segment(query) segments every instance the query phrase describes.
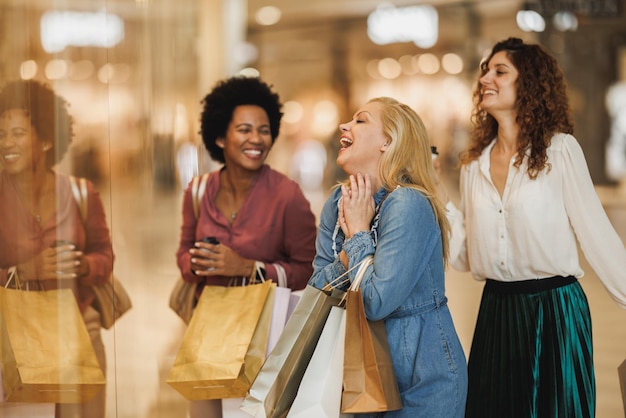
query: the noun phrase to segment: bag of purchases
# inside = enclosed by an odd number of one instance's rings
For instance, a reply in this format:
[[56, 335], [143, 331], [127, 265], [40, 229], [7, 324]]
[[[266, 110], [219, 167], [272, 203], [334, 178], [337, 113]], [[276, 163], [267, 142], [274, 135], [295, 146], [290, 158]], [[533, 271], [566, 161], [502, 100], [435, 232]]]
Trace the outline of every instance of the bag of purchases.
[[217, 399], [243, 397], [246, 393], [264, 361], [267, 346], [275, 286], [271, 281], [259, 284], [233, 287], [205, 286], [185, 334], [168, 378], [167, 382], [189, 400]]
[[373, 257], [369, 256], [366, 262], [362, 263], [356, 276], [346, 295], [346, 323], [345, 350], [343, 370], [343, 390], [341, 412], [346, 413], [367, 413], [397, 410], [403, 408], [394, 371], [384, 321], [370, 321], [366, 319], [362, 296], [359, 288], [361, 280], [368, 266], [373, 263]]
[[78, 308], [73, 292], [69, 289], [64, 289], [45, 291], [25, 291], [0, 287], [0, 358], [2, 366], [5, 398], [8, 402], [78, 403], [88, 401], [105, 386], [105, 378], [98, 361], [81, 314]]
[[332, 307], [310, 362], [307, 367], [293, 403], [287, 416], [289, 418], [348, 418], [348, 415], [340, 414], [342, 386], [345, 335], [345, 308], [337, 306]]
[[341, 297], [329, 291], [318, 289], [312, 286], [307, 286], [302, 293], [299, 301], [287, 322], [283, 331], [276, 344], [253, 383], [241, 406], [242, 410], [255, 417], [285, 417], [296, 396], [297, 390], [310, 360], [332, 306], [339, 305]]
[[[288, 317], [288, 311], [293, 294], [290, 288], [282, 287], [276, 287], [274, 297], [271, 322], [270, 321], [269, 335], [266, 352], [266, 357], [271, 352], [284, 328]], [[242, 411], [240, 407], [243, 401], [242, 397], [238, 398], [230, 398], [222, 399], [222, 418], [249, 418], [250, 415]]]

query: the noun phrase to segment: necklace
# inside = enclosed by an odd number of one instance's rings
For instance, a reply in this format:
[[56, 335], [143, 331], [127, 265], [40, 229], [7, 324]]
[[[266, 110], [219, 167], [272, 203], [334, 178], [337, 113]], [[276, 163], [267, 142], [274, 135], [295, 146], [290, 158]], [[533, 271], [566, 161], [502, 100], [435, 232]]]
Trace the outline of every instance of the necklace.
[[231, 214], [231, 219], [234, 220], [237, 216], [238, 212], [236, 211], [232, 211]]

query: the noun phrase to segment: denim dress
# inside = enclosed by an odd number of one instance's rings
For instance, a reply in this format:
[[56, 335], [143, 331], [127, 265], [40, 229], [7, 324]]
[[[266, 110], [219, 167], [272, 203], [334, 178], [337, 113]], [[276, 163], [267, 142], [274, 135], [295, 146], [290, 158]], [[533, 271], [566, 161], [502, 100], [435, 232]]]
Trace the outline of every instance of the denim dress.
[[[335, 189], [322, 209], [316, 242], [316, 256], [313, 263], [314, 272], [308, 284], [320, 288], [346, 272], [338, 257], [342, 248], [347, 252], [352, 267], [368, 255], [374, 254], [374, 264], [368, 268], [360, 286], [364, 302], [366, 316], [371, 320], [384, 319], [393, 363], [403, 406], [402, 410], [358, 416], [398, 417], [459, 418], [464, 416], [467, 388], [467, 373], [466, 360], [449, 311], [445, 294], [444, 271], [440, 230], [431, 205], [426, 197], [417, 190], [404, 187], [389, 193], [382, 187], [374, 196], [377, 209], [370, 231], [358, 233], [346, 241], [337, 221], [337, 209], [341, 194], [340, 188]], [[350, 280], [354, 279], [356, 269], [349, 272]]]

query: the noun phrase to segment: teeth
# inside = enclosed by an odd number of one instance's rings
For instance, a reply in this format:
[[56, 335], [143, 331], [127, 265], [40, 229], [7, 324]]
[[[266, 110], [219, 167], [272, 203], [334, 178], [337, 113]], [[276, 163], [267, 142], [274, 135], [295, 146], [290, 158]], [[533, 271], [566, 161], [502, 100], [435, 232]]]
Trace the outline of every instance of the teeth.
[[349, 147], [353, 143], [350, 139], [343, 137], [341, 137], [340, 140], [341, 145], [345, 148], [345, 147]]
[[21, 156], [18, 154], [6, 154], [2, 157], [6, 160], [12, 161], [17, 159]]
[[259, 150], [245, 150], [244, 153], [248, 155], [256, 156], [260, 156], [261, 155], [261, 151]]

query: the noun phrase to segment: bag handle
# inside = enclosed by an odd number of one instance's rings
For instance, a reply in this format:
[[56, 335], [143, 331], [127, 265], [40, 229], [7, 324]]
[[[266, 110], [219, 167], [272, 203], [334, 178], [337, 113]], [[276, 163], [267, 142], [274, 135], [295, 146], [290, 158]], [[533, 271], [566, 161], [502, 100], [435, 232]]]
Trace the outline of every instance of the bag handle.
[[210, 173], [206, 173], [201, 176], [195, 176], [192, 181], [192, 189], [191, 187], [193, 209], [196, 220], [198, 218], [201, 200], [205, 192], [208, 179]]
[[[373, 264], [373, 255], [368, 255], [362, 260], [343, 273], [342, 274], [325, 285], [322, 290], [329, 291], [349, 281], [349, 278], [344, 278], [352, 271], [358, 268], [358, 270], [354, 280], [350, 287], [350, 290], [356, 290], [360, 284], [365, 272], [366, 268], [371, 264]], [[356, 281], [356, 288], [352, 289], [353, 285], [354, 287]]]
[[80, 215], [84, 224], [87, 220], [88, 210], [88, 195], [86, 179], [84, 178], [77, 178], [73, 176], [69, 176], [72, 192], [78, 206]]
[[368, 267], [373, 264], [374, 260], [373, 255], [367, 255], [359, 264], [359, 269], [350, 287], [350, 291], [357, 291]]

